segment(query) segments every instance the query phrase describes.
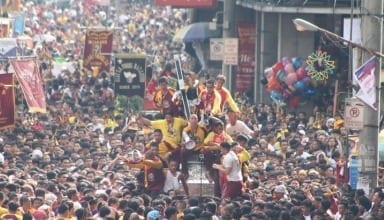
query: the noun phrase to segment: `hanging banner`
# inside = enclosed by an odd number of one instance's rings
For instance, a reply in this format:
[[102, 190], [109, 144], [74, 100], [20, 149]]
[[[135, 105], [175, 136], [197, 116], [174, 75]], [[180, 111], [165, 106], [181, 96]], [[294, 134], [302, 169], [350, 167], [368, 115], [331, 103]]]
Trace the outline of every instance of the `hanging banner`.
[[21, 12], [14, 14], [13, 18], [14, 18], [12, 30], [12, 36], [15, 37], [22, 35], [23, 35], [25, 27], [25, 14], [24, 12]]
[[11, 36], [9, 35], [10, 33], [10, 21], [12, 21], [8, 18], [0, 18], [0, 38], [5, 38]]
[[144, 98], [145, 87], [146, 75], [146, 57], [142, 55], [132, 54], [117, 54], [115, 57], [115, 92], [119, 95], [123, 95], [128, 97], [139, 96]]
[[19, 11], [20, 9], [20, 0], [2, 0], [1, 7], [1, 11], [4, 13], [8, 13], [14, 11]]
[[11, 60], [10, 62], [14, 70], [18, 81], [21, 86], [23, 92], [27, 103], [29, 108], [29, 112], [35, 112], [46, 113], [46, 101], [44, 92], [43, 85], [36, 59], [34, 57], [33, 59]]
[[5, 74], [0, 74], [0, 129], [5, 129], [11, 127], [13, 127], [15, 122], [15, 110], [14, 81], [13, 74], [9, 74], [7, 73]]
[[246, 23], [240, 23], [239, 22], [237, 32], [238, 30], [239, 45], [238, 58], [238, 62], [236, 78], [236, 92], [244, 92], [248, 90], [253, 86], [255, 71], [255, 50], [256, 32], [256, 28], [254, 24]]
[[83, 66], [86, 70], [90, 71], [92, 76], [98, 78], [101, 72], [105, 71], [109, 72], [110, 68], [110, 59], [112, 51], [113, 30], [87, 30], [86, 34], [84, 51]]
[[2, 51], [3, 58], [4, 57], [16, 57], [17, 49], [17, 42], [16, 38], [0, 38], [0, 51]]
[[144, 110], [155, 110], [157, 109], [153, 100], [157, 89], [157, 81], [153, 74], [153, 67], [147, 67], [146, 70], [145, 92], [144, 96], [143, 107]]
[[371, 57], [368, 61], [361, 66], [353, 75], [356, 81], [358, 82], [360, 89], [356, 94], [355, 96], [360, 99], [369, 106], [373, 109], [377, 111], [376, 93], [375, 80], [376, 59], [375, 57]]

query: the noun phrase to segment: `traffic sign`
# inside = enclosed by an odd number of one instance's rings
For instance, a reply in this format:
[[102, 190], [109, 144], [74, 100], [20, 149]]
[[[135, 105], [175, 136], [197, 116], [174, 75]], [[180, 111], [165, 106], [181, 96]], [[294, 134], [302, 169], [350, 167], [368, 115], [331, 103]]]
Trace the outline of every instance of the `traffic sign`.
[[364, 105], [362, 102], [355, 98], [347, 98], [345, 102], [345, 110], [344, 114], [345, 118], [344, 123], [346, 128], [355, 130], [359, 130], [363, 128], [364, 112]]

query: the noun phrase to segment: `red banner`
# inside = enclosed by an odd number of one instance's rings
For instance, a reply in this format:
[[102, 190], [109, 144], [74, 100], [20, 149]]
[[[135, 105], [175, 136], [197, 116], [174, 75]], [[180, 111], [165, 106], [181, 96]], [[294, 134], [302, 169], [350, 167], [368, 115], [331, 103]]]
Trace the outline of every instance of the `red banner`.
[[215, 7], [217, 3], [217, 0], [187, 0], [189, 1], [183, 0], [155, 0], [155, 4], [161, 6], [183, 7], [188, 8], [210, 7]]
[[13, 74], [0, 74], [0, 129], [4, 129], [6, 128], [13, 127], [15, 122], [15, 106], [14, 85], [14, 81]]
[[109, 30], [89, 30], [86, 34], [83, 63], [83, 67], [87, 70], [91, 72], [92, 76], [98, 78], [101, 72], [105, 71], [109, 72], [110, 68], [110, 60], [112, 49], [113, 31]]
[[253, 85], [255, 73], [255, 49], [256, 33], [256, 29], [255, 24], [245, 23], [239, 23], [238, 26], [238, 35], [239, 41], [238, 50], [238, 62], [236, 78], [236, 92], [244, 92], [250, 89]]
[[43, 85], [36, 59], [25, 59], [23, 60], [10, 60], [12, 66], [15, 71], [16, 76], [24, 94], [30, 112], [35, 112], [46, 113], [46, 101], [44, 92]]
[[10, 29], [10, 20], [7, 18], [0, 18], [0, 38], [5, 38], [9, 37]]

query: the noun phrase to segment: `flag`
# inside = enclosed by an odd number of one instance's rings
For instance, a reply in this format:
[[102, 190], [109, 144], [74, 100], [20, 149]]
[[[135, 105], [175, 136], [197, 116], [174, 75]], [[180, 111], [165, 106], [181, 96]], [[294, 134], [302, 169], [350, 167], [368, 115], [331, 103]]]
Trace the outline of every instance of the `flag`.
[[110, 64], [110, 59], [112, 51], [113, 30], [97, 30], [93, 29], [86, 32], [86, 36], [84, 49], [83, 66], [85, 69], [92, 73], [92, 77], [93, 76], [97, 78], [103, 70], [109, 72]]
[[146, 72], [146, 57], [142, 55], [130, 54], [116, 54], [115, 59], [115, 90], [116, 94], [123, 95], [130, 97], [137, 95], [137, 96], [144, 97], [145, 90]]
[[46, 101], [43, 87], [43, 83], [40, 74], [36, 59], [32, 58], [31, 59], [15, 60], [11, 60], [10, 62], [12, 66], [15, 71], [16, 76], [20, 84], [26, 100], [30, 112], [35, 112], [46, 113]]
[[12, 32], [12, 36], [16, 37], [22, 35], [23, 35], [25, 26], [25, 13], [23, 12], [21, 12], [16, 14], [15, 13], [14, 18]]
[[6, 57], [16, 57], [17, 47], [17, 43], [16, 38], [0, 38], [0, 51], [2, 51], [1, 55], [2, 53], [3, 58]]
[[4, 38], [9, 37], [10, 29], [10, 19], [8, 18], [0, 18], [0, 38]]
[[7, 73], [5, 74], [0, 74], [0, 129], [4, 129], [6, 128], [13, 127], [15, 122], [15, 104], [14, 81], [13, 74], [9, 74]]
[[12, 11], [19, 11], [20, 9], [20, 0], [1, 0], [1, 10], [3, 14], [7, 14]]
[[376, 82], [375, 77], [376, 61], [376, 57], [371, 57], [368, 61], [358, 68], [353, 75], [353, 76], [358, 83], [359, 84], [360, 90], [354, 95], [369, 106], [376, 111], [377, 111], [376, 92]]

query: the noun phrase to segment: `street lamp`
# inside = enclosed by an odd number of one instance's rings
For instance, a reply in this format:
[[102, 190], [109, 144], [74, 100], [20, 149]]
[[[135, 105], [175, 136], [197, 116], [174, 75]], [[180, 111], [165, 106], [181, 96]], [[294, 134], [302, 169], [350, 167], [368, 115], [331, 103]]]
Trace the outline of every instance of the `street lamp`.
[[321, 28], [316, 25], [305, 20], [303, 19], [297, 18], [292, 20], [298, 32], [299, 31], [318, 31], [335, 38], [336, 39], [346, 43], [354, 47], [360, 48], [361, 49], [374, 55], [379, 57], [384, 58], [384, 54], [383, 54], [379, 52], [365, 47], [359, 44], [355, 43], [340, 36], [336, 34], [325, 29]]

